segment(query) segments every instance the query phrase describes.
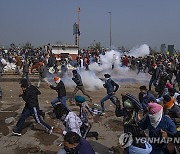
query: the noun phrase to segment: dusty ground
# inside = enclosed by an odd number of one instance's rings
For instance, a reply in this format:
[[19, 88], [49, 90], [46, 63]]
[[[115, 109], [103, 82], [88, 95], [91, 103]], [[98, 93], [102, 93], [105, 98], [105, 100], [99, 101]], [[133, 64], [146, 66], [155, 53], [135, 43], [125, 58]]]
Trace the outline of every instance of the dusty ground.
[[[34, 153], [39, 154], [43, 153], [50, 154], [55, 154], [62, 147], [58, 146], [64, 141], [61, 135], [57, 134], [48, 135], [41, 126], [38, 126], [30, 117], [27, 121], [21, 137], [13, 136], [12, 131], [13, 126], [15, 125], [24, 106], [24, 103], [22, 99], [18, 97], [21, 90], [17, 80], [11, 79], [13, 80], [1, 80], [0, 85], [3, 92], [3, 96], [0, 100], [0, 144], [1, 154], [21, 154]], [[94, 117], [94, 122], [92, 130], [99, 132], [99, 140], [95, 140], [94, 138], [88, 138], [88, 140], [96, 151], [101, 154], [106, 154], [109, 148], [118, 144], [118, 138], [122, 132], [123, 127], [122, 123], [122, 119], [115, 117], [114, 111], [115, 109], [111, 102], [109, 100], [104, 104], [107, 110], [105, 116]], [[56, 96], [56, 92], [52, 90], [44, 83], [40, 87], [41, 94], [39, 98], [40, 102], [40, 107], [46, 112], [46, 116], [45, 121], [49, 124], [53, 126], [64, 128], [61, 122], [56, 119], [52, 119], [51, 114], [52, 108], [49, 102]], [[129, 93], [137, 96], [139, 91], [138, 87], [143, 84], [140, 82], [133, 83], [131, 82], [120, 82], [121, 87], [116, 94], [121, 100], [121, 93]], [[99, 104], [100, 100], [106, 93], [105, 89], [100, 89], [96, 91], [87, 91], [93, 99], [93, 103]], [[16, 118], [9, 124], [5, 124], [5, 119], [11, 117]], [[73, 111], [77, 111], [77, 106], [70, 106], [70, 102], [68, 105]], [[68, 97], [73, 90], [73, 88], [67, 88]], [[32, 127], [32, 121], [35, 125], [35, 128]], [[35, 82], [32, 83], [35, 84]]]

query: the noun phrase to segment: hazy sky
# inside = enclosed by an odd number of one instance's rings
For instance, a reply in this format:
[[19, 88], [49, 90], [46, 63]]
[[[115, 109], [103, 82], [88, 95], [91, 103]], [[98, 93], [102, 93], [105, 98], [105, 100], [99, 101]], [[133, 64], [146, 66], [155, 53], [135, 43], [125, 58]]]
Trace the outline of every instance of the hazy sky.
[[94, 40], [101, 43], [104, 47], [109, 47], [110, 19], [108, 12], [112, 12], [111, 16], [112, 22], [111, 21], [112, 29], [112, 45], [116, 47], [122, 46], [122, 45], [129, 49], [138, 45], [146, 43], [153, 48], [156, 47], [159, 49], [161, 43], [174, 44], [176, 49], [180, 49], [180, 0], [0, 0], [0, 45], [8, 45], [11, 43], [19, 44], [26, 43], [27, 41], [31, 42], [34, 46], [43, 45], [50, 43], [62, 42], [68, 44], [74, 44], [73, 25], [77, 20], [77, 9], [79, 6], [81, 10], [80, 15], [80, 46], [81, 48], [89, 46]]

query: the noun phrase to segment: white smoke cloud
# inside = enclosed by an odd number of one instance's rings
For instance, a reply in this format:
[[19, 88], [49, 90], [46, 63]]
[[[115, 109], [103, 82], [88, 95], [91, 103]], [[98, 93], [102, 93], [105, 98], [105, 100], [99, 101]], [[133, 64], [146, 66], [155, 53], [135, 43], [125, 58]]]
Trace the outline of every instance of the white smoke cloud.
[[[83, 70], [79, 71], [80, 74], [84, 85], [87, 90], [92, 91], [99, 90], [97, 89], [103, 88], [103, 84], [104, 82], [100, 79], [98, 78], [104, 78], [103, 74], [107, 73], [111, 74], [112, 78], [118, 81], [120, 79], [130, 79], [128, 80], [135, 79], [131, 81], [133, 81], [137, 80], [137, 81], [141, 82], [141, 79], [143, 83], [144, 82], [145, 76], [144, 74], [139, 74], [138, 77], [136, 72], [134, 72], [130, 71], [128, 67], [121, 67], [121, 58], [122, 54], [120, 52], [113, 50], [111, 50], [104, 55], [100, 55], [100, 59], [101, 63], [100, 65], [96, 63], [92, 63], [89, 65], [89, 69], [91, 70], [87, 71]], [[137, 57], [141, 56], [142, 57], [149, 54], [149, 46], [145, 44], [138, 47], [136, 47], [131, 50], [129, 55]], [[72, 80], [72, 75], [71, 71], [67, 73], [63, 79], [62, 77], [62, 79], [64, 83], [67, 87], [72, 87], [77, 85]], [[112, 71], [112, 66], [114, 63], [114, 68]]]
[[[83, 84], [87, 90], [92, 91], [99, 90], [97, 89], [103, 88], [103, 81], [97, 77], [95, 73], [91, 71], [88, 71], [82, 70], [77, 72], [80, 74]], [[72, 76], [73, 76], [71, 72], [71, 71], [67, 73], [66, 73], [64, 77], [62, 78], [61, 78], [65, 85], [65, 86], [70, 88], [71, 87], [75, 87], [76, 85], [74, 81], [72, 80]], [[49, 80], [50, 82], [50, 79]]]
[[[93, 63], [89, 65], [89, 69], [97, 74], [103, 76], [103, 74], [107, 73], [111, 74], [112, 78], [117, 79], [137, 79], [135, 80], [140, 81], [142, 80], [141, 77], [143, 75], [138, 75], [138, 77], [136, 72], [134, 72], [130, 71], [129, 67], [120, 67], [122, 66], [121, 62], [121, 58], [123, 55], [123, 54], [117, 51], [113, 50], [111, 50], [104, 55], [100, 55], [100, 57], [101, 65], [97, 64], [98, 63]], [[143, 57], [150, 54], [149, 46], [146, 44], [142, 44], [144, 45], [137, 46], [130, 50], [130, 52], [128, 55], [136, 57]], [[112, 71], [112, 65], [114, 62], [114, 68]], [[144, 80], [143, 81], [144, 83]]]
[[120, 67], [121, 63], [120, 60], [121, 55], [120, 52], [113, 50], [112, 50], [108, 52], [104, 55], [100, 55], [100, 57], [101, 65], [96, 64], [98, 63], [93, 63], [89, 65], [89, 69], [95, 72], [100, 72], [104, 71], [106, 72], [108, 71], [109, 73], [109, 70], [112, 70], [112, 66], [114, 63], [114, 68]]
[[130, 50], [129, 55], [132, 56], [137, 57], [135, 58], [139, 57], [143, 57], [150, 54], [150, 50], [148, 45], [146, 44], [142, 44], [144, 45], [134, 47], [134, 48]]
[[80, 73], [83, 83], [88, 90], [92, 91], [97, 90], [101, 88], [103, 88], [103, 81], [98, 78], [95, 73], [91, 71], [86, 71], [84, 70], [80, 72]]
[[68, 73], [70, 74], [65, 74], [65, 75], [62, 79], [62, 80], [64, 83], [66, 87], [71, 87], [76, 86], [76, 85], [72, 79], [72, 74]]

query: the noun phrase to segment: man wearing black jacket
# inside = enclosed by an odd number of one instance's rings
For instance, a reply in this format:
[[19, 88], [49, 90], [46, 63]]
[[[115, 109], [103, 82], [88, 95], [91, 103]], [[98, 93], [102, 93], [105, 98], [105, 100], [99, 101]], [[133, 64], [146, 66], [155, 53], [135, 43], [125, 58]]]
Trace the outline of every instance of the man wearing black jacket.
[[143, 109], [146, 110], [147, 108], [148, 103], [153, 102], [157, 102], [155, 96], [149, 91], [147, 89], [145, 85], [143, 85], [139, 87], [140, 91], [139, 96], [139, 100], [142, 105]]
[[157, 84], [157, 80], [158, 81], [161, 70], [160, 69], [157, 65], [158, 64], [153, 64], [152, 68], [147, 72], [151, 75], [151, 78], [149, 84], [149, 88], [150, 92], [151, 90], [152, 83], [156, 88]]
[[55, 83], [57, 84], [56, 87], [55, 87], [51, 85], [50, 84], [50, 88], [56, 90], [58, 94], [58, 97], [57, 97], [51, 101], [52, 106], [55, 107], [59, 101], [61, 103], [65, 106], [66, 106], [66, 91], [65, 86], [63, 82], [60, 78], [61, 77], [55, 76], [54, 79]]
[[80, 74], [75, 70], [73, 70], [72, 73], [73, 73], [73, 77], [72, 80], [76, 83], [76, 87], [73, 92], [73, 98], [75, 94], [80, 90], [84, 95], [88, 97], [91, 102], [92, 100], [92, 99], [87, 93], [84, 88], [82, 80]]
[[13, 134], [16, 135], [21, 136], [21, 132], [23, 128], [24, 124], [26, 120], [29, 116], [33, 116], [33, 117], [37, 123], [43, 126], [47, 130], [50, 135], [52, 132], [53, 127], [50, 126], [42, 120], [40, 116], [41, 112], [40, 107], [39, 109], [38, 97], [41, 93], [36, 87], [32, 85], [28, 85], [28, 83], [27, 79], [23, 79], [21, 82], [21, 87], [23, 91], [23, 93], [18, 96], [21, 97], [22, 97], [25, 102], [25, 106], [21, 114], [20, 118], [17, 123], [14, 129], [13, 130]]

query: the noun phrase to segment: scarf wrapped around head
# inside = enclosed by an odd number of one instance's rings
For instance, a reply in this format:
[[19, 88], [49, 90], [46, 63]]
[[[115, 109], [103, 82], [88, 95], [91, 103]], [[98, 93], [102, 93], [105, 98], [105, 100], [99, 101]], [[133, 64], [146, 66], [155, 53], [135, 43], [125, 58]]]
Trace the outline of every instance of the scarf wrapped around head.
[[151, 125], [155, 128], [157, 127], [160, 122], [162, 118], [163, 111], [163, 107], [160, 105], [156, 103], [152, 102], [150, 103], [148, 103], [148, 110], [149, 114], [148, 114], [150, 121]]

